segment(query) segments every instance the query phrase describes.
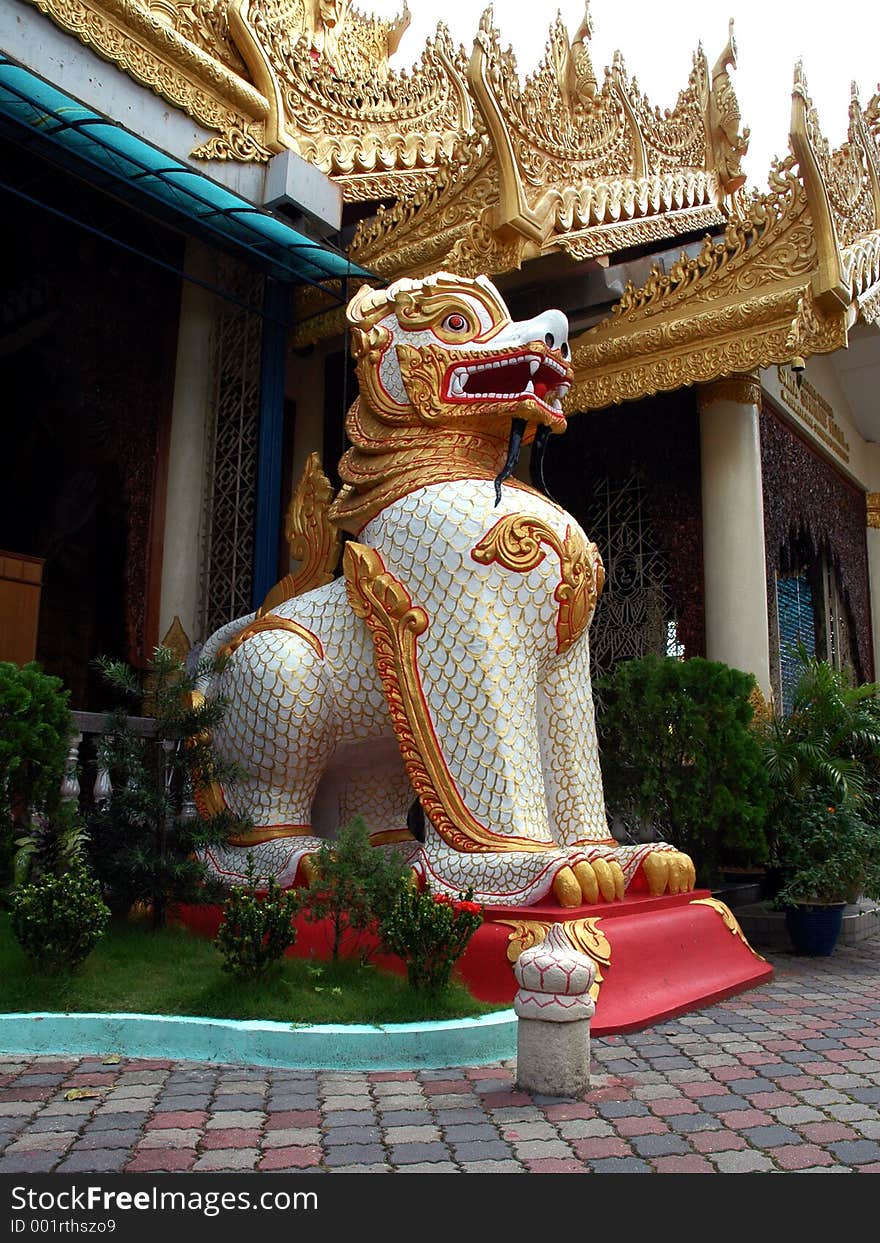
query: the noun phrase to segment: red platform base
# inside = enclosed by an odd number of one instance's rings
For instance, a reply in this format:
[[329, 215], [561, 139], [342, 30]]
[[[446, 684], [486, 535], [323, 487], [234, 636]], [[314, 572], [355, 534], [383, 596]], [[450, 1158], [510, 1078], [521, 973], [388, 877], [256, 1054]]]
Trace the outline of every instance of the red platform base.
[[621, 901], [569, 909], [546, 903], [526, 908], [493, 908], [462, 959], [461, 969], [476, 997], [510, 1003], [517, 988], [510, 961], [531, 940], [530, 924], [573, 923], [576, 941], [596, 961], [601, 978], [591, 1030], [596, 1035], [630, 1031], [704, 1006], [767, 981], [773, 968], [749, 947], [732, 913], [703, 889], [686, 894], [651, 897], [642, 893], [628, 895]]
[[[749, 947], [732, 913], [705, 890], [653, 898], [643, 893], [628, 895], [621, 901], [568, 909], [546, 902], [528, 907], [499, 907], [487, 909], [484, 923], [472, 939], [459, 965], [460, 974], [477, 998], [509, 1006], [517, 987], [512, 965], [519, 951], [543, 937], [549, 925], [558, 921], [571, 925], [570, 939], [595, 959], [601, 979], [591, 1031], [595, 1036], [630, 1031], [712, 1003], [767, 981], [773, 968]], [[299, 957], [328, 957], [330, 941], [327, 923], [311, 924], [299, 919], [296, 945], [289, 952]], [[220, 921], [219, 906], [188, 906], [179, 910], [180, 921], [200, 935], [214, 936]], [[402, 973], [405, 966], [395, 957], [376, 955], [371, 959], [379, 966]]]

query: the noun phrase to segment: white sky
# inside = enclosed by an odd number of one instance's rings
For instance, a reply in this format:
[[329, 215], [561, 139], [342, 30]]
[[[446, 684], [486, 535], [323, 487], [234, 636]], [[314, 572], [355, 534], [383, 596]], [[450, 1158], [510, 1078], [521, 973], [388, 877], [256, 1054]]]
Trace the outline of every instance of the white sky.
[[[616, 48], [621, 50], [630, 76], [635, 76], [652, 103], [663, 109], [673, 106], [679, 90], [685, 86], [698, 42], [702, 41], [711, 67], [726, 41], [728, 17], [734, 17], [739, 68], [731, 73], [745, 125], [751, 129], [750, 149], [744, 165], [751, 183], [764, 188], [772, 156], [786, 154], [793, 67], [800, 56], [823, 131], [835, 147], [845, 139], [851, 80], [857, 81], [863, 107], [877, 90], [880, 79], [880, 0], [693, 0], [592, 0], [592, 57], [599, 81]], [[540, 60], [550, 24], [559, 9], [571, 35], [576, 31], [583, 14], [583, 0], [494, 0], [495, 25], [500, 29], [502, 46], [513, 45], [521, 75], [532, 70]], [[398, 66], [413, 64], [441, 17], [455, 40], [470, 50], [484, 5], [468, 0], [410, 0], [412, 20], [395, 61]], [[388, 17], [400, 11], [403, 0], [357, 0], [359, 9]]]

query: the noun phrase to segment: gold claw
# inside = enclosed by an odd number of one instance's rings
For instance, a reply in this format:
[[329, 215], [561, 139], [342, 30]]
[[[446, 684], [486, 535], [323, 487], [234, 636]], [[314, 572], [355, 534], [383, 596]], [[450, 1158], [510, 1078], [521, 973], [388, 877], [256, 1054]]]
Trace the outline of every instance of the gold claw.
[[565, 907], [575, 907], [581, 905], [582, 899], [581, 887], [575, 874], [571, 867], [565, 866], [555, 875], [552, 890], [558, 904]]
[[647, 881], [649, 892], [652, 896], [660, 896], [665, 892], [669, 878], [669, 852], [652, 852], [644, 858], [643, 867], [644, 874]]
[[602, 899], [607, 902], [614, 901], [616, 890], [614, 876], [608, 861], [598, 858], [593, 860], [591, 865], [595, 873]]
[[615, 887], [615, 900], [622, 900], [625, 892], [625, 878], [620, 864], [613, 859], [609, 864]]
[[668, 891], [672, 894], [677, 894], [686, 891], [686, 877], [687, 871], [683, 856], [676, 852], [669, 855], [669, 876]]
[[574, 865], [573, 872], [579, 883], [584, 901], [588, 903], [597, 903], [599, 896], [599, 888], [595, 872], [590, 864], [584, 861]]
[[314, 856], [312, 855], [305, 855], [302, 860], [300, 865], [307, 884], [310, 888], [313, 885], [318, 874]]

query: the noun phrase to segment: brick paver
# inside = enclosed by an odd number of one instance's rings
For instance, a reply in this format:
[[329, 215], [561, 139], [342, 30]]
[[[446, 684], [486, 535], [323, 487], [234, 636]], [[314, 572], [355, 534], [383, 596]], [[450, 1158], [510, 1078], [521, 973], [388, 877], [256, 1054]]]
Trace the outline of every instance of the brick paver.
[[[880, 1172], [880, 939], [838, 948], [832, 958], [809, 960], [774, 954], [775, 976], [768, 984], [707, 1009], [631, 1034], [592, 1039], [592, 1087], [577, 1101], [533, 1096], [516, 1089], [514, 1063], [424, 1071], [339, 1072], [218, 1066], [166, 1060], [0, 1056], [0, 1173], [215, 1171], [550, 1173]], [[95, 1094], [68, 1102], [71, 1087]]]

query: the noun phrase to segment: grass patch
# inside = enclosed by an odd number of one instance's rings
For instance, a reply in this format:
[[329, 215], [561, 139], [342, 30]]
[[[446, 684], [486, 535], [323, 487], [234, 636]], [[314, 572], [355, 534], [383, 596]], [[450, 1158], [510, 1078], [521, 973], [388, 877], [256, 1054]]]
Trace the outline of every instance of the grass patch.
[[117, 922], [80, 968], [69, 974], [49, 975], [36, 970], [20, 948], [12, 932], [8, 914], [0, 913], [0, 1012], [36, 1011], [128, 1012], [304, 1023], [398, 1023], [472, 1016], [497, 1010], [498, 1006], [477, 1001], [461, 983], [453, 981], [448, 990], [432, 998], [413, 992], [404, 979], [352, 961], [333, 963], [310, 959], [287, 958], [260, 983], [239, 983], [222, 970], [222, 959], [209, 940], [177, 927], [155, 932], [144, 926]]

